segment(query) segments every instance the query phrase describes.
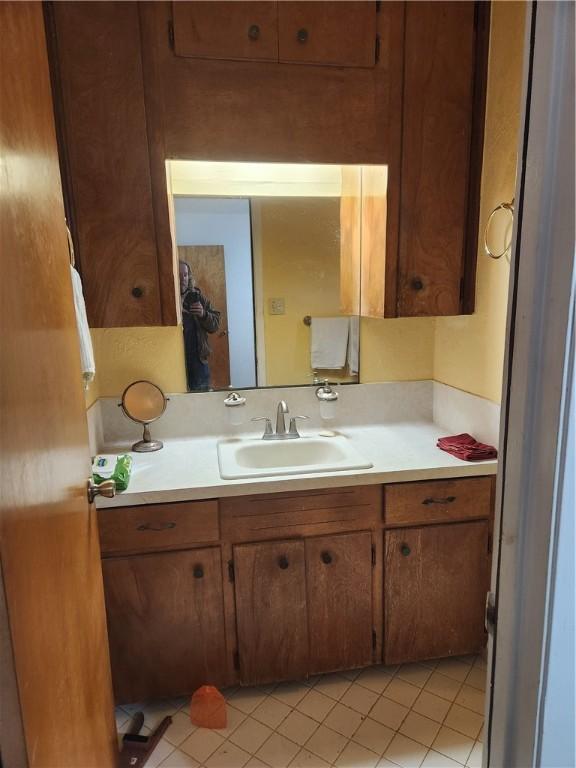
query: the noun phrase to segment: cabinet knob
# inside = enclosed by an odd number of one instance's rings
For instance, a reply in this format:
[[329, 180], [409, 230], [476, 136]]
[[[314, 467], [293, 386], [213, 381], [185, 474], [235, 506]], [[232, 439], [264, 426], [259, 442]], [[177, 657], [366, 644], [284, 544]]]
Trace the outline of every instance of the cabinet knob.
[[298, 30], [297, 35], [297, 39], [299, 43], [303, 44], [307, 42], [309, 35], [307, 29], [303, 28], [302, 28]]
[[414, 277], [411, 281], [411, 286], [414, 290], [419, 291], [420, 291], [424, 288], [424, 284], [421, 278], [417, 277]]
[[288, 568], [289, 566], [289, 562], [286, 556], [281, 556], [278, 561], [278, 564], [280, 568], [284, 570]]
[[259, 39], [260, 35], [260, 28], [257, 24], [253, 24], [249, 27], [248, 32], [248, 38], [251, 40], [255, 41]]
[[133, 297], [138, 299], [142, 297], [144, 292], [142, 288], [137, 286], [135, 286], [132, 290], [131, 292]]
[[194, 579], [195, 578], [199, 579], [204, 577], [204, 571], [202, 566], [200, 565], [196, 565], [193, 570]]
[[321, 553], [321, 559], [324, 564], [330, 564], [332, 561], [332, 556], [329, 551], [325, 551]]
[[411, 551], [411, 547], [406, 544], [402, 544], [401, 547], [401, 554], [406, 557], [410, 555]]

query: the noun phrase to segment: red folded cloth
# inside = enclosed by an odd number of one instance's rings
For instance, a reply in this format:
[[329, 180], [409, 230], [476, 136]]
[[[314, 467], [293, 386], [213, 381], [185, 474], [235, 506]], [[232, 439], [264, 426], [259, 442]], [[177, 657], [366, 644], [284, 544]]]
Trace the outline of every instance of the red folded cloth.
[[466, 461], [480, 461], [489, 459], [493, 459], [497, 457], [497, 451], [495, 447], [485, 444], [479, 442], [468, 433], [462, 433], [462, 434], [441, 438], [437, 440], [437, 447], [447, 452], [456, 457]]

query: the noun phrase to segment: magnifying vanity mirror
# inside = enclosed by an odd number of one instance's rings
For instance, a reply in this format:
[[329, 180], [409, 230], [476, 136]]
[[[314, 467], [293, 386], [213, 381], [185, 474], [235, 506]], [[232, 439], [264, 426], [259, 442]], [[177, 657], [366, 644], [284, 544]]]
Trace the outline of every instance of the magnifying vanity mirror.
[[152, 452], [160, 450], [163, 446], [162, 440], [152, 440], [149, 425], [160, 418], [166, 410], [167, 398], [158, 386], [149, 381], [141, 380], [132, 383], [124, 390], [120, 405], [125, 415], [135, 422], [143, 425], [143, 439], [132, 445], [132, 450], [136, 452]]

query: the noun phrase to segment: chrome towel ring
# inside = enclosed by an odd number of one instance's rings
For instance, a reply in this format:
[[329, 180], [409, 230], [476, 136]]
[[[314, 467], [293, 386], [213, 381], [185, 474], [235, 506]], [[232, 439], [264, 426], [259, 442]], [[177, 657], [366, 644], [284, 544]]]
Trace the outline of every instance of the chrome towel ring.
[[484, 232], [484, 248], [486, 255], [496, 260], [508, 253], [511, 247], [512, 239], [507, 243], [502, 251], [496, 253], [492, 251], [488, 243], [489, 228], [493, 218], [498, 211], [503, 210], [508, 211], [511, 215], [513, 221], [515, 208], [514, 207], [515, 199], [512, 198], [511, 202], [504, 202], [495, 207], [490, 214], [487, 221]]

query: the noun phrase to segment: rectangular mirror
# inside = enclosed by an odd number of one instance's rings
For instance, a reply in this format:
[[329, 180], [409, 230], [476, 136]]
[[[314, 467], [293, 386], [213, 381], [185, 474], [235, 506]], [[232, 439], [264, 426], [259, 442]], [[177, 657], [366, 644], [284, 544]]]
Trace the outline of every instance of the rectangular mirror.
[[[173, 204], [179, 273], [184, 361], [188, 391], [311, 384], [324, 378], [343, 383], [359, 382], [360, 328], [359, 315], [382, 313], [387, 167], [299, 164], [168, 161], [167, 172]], [[378, 286], [376, 296], [370, 286]]]

